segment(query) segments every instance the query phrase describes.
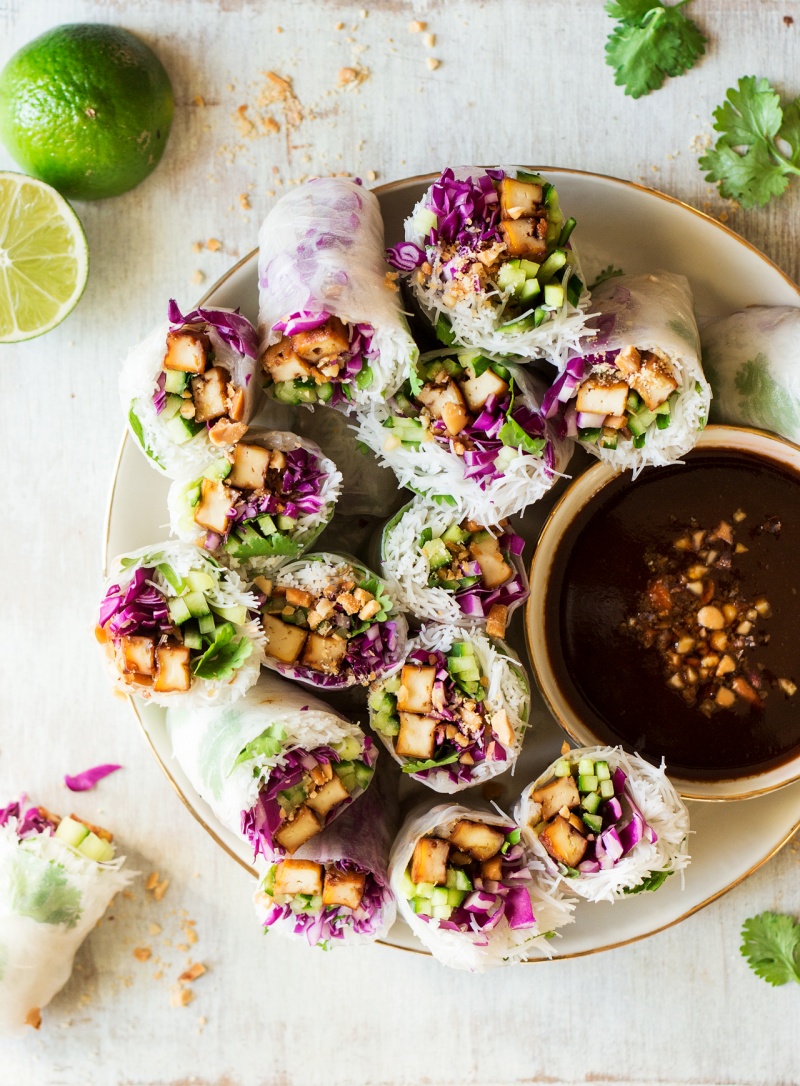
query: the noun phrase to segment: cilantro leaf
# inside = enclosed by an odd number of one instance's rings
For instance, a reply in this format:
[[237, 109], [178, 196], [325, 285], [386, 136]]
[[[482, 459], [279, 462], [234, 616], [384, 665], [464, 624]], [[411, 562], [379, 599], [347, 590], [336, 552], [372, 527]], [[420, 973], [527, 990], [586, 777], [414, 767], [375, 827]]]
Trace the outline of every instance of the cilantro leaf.
[[791, 916], [772, 912], [765, 912], [745, 921], [742, 930], [743, 942], [740, 949], [742, 954], [757, 975], [772, 985], [779, 986], [793, 980], [800, 982], [800, 925]]
[[682, 0], [673, 6], [666, 6], [659, 0], [609, 0], [605, 7], [606, 13], [620, 22], [609, 35], [606, 45], [606, 62], [616, 71], [615, 84], [624, 88], [626, 94], [636, 99], [662, 86], [665, 78], [678, 76], [690, 69], [705, 51], [706, 39], [696, 24], [678, 10], [690, 0]]
[[194, 674], [199, 678], [223, 681], [229, 679], [251, 654], [254, 645], [245, 637], [241, 637], [237, 642], [233, 643], [235, 628], [231, 623], [225, 623], [217, 629], [214, 642], [193, 665]]
[[401, 769], [403, 773], [411, 774], [437, 768], [457, 761], [459, 754], [456, 752], [440, 760], [434, 759], [408, 762], [402, 765]]
[[635, 894], [646, 891], [654, 891], [660, 888], [660, 887], [673, 872], [663, 870], [652, 873], [634, 887], [624, 889], [624, 894], [629, 895]]
[[604, 282], [611, 278], [621, 276], [625, 274], [623, 269], [617, 268], [612, 264], [610, 264], [600, 272], [594, 281], [588, 288], [591, 291]]

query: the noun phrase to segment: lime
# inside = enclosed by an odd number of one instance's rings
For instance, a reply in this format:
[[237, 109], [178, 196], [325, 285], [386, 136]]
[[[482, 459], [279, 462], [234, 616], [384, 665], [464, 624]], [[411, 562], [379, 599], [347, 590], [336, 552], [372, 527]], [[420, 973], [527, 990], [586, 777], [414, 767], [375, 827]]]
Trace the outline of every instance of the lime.
[[71, 207], [55, 190], [40, 181], [10, 172], [0, 172], [0, 343], [10, 343], [32, 338], [49, 330], [61, 322], [77, 303], [84, 289], [88, 273], [88, 248], [81, 224]]
[[54, 28], [25, 45], [9, 61], [0, 76], [0, 137], [23, 170], [56, 187], [64, 195], [73, 199], [98, 199], [122, 194], [143, 181], [160, 162], [170, 130], [174, 104], [171, 84], [162, 63], [144, 43], [124, 29], [104, 24], [72, 24]]

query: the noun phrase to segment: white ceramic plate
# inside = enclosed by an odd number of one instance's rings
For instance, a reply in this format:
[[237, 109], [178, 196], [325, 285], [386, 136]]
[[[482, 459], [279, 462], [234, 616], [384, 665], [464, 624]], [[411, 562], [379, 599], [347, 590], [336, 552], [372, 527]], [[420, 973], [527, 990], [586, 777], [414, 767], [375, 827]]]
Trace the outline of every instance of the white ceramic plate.
[[[662, 268], [689, 276], [700, 319], [721, 315], [750, 304], [800, 305], [800, 292], [782, 272], [754, 248], [714, 220], [663, 195], [617, 179], [575, 171], [544, 168], [543, 173], [555, 176], [562, 206], [579, 221], [576, 236], [589, 282], [609, 263], [634, 274]], [[732, 888], [778, 851], [798, 826], [800, 783], [762, 797], [734, 804], [690, 803], [692, 861], [682, 886], [678, 878], [670, 879], [657, 893], [640, 895], [611, 904], [579, 903], [575, 922], [552, 944], [557, 957], [572, 957], [608, 949], [645, 937], [683, 919]], [[115, 467], [104, 546], [105, 559], [163, 539], [168, 533], [167, 484], [126, 436]], [[251, 849], [221, 825], [190, 784], [171, 755], [162, 710], [137, 702], [134, 706], [152, 750], [184, 802], [208, 832], [242, 865], [251, 869]], [[509, 806], [522, 789], [557, 755], [564, 735], [534, 689], [531, 726], [514, 776], [499, 778], [505, 789], [499, 803]], [[255, 251], [234, 267], [210, 291], [202, 301], [223, 306], [239, 306], [252, 321], [257, 317], [257, 273]], [[378, 188], [389, 245], [402, 239], [402, 221], [432, 178], [414, 178]], [[320, 543], [331, 545], [344, 534], [350, 551], [359, 537], [364, 548], [377, 522], [338, 515]], [[546, 517], [563, 489], [563, 484], [525, 515], [520, 531], [529, 540], [528, 559]], [[407, 927], [398, 921], [387, 940], [396, 947], [423, 952]], [[509, 639], [526, 659], [521, 613], [517, 611]], [[262, 420], [289, 429], [285, 408], [277, 418], [274, 409]], [[574, 473], [584, 468], [589, 458], [577, 453], [570, 470]], [[429, 796], [423, 785], [411, 785]]]

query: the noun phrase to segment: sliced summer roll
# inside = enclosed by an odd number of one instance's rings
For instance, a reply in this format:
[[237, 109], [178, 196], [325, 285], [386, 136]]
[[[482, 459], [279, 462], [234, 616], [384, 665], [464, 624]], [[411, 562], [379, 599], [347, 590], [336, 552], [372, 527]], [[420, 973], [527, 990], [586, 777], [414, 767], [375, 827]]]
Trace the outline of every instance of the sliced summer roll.
[[448, 623], [490, 621], [495, 636], [503, 637], [510, 613], [528, 598], [528, 579], [521, 556], [525, 543], [504, 520], [499, 528], [488, 528], [474, 521], [457, 517], [449, 507], [418, 496], [387, 523], [380, 536], [381, 572], [395, 590], [398, 605], [420, 619]]
[[549, 418], [557, 417], [568, 436], [576, 438], [589, 452], [618, 470], [631, 469], [635, 477], [645, 465], [662, 466], [676, 462], [693, 447], [708, 418], [711, 391], [701, 366], [699, 337], [690, 286], [686, 277], [662, 271], [651, 274], [613, 278], [601, 284], [592, 294], [594, 338], [587, 338], [581, 350], [568, 361], [542, 402], [543, 413]]
[[312, 838], [292, 856], [278, 860], [267, 871], [254, 897], [256, 913], [265, 930], [327, 950], [339, 947], [366, 945], [385, 937], [395, 920], [396, 907], [389, 883], [388, 867], [390, 850], [396, 828], [396, 801], [390, 797], [380, 771], [367, 792], [322, 833]]
[[662, 767], [655, 767], [637, 755], [626, 755], [621, 748], [591, 747], [567, 751], [524, 791], [514, 814], [527, 843], [552, 873], [566, 880], [570, 890], [591, 901], [611, 901], [630, 893], [658, 889], [673, 872], [683, 871], [690, 861], [688, 850], [689, 814]]
[[279, 401], [288, 404], [326, 404], [342, 408], [379, 401], [400, 386], [418, 353], [407, 326], [396, 281], [387, 272], [383, 257], [384, 233], [378, 198], [350, 178], [315, 178], [284, 195], [265, 218], [259, 233], [259, 322], [260, 358], [267, 391]]
[[176, 702], [188, 705], [230, 704], [257, 681], [263, 658], [263, 635], [258, 618], [258, 597], [246, 589], [238, 573], [221, 566], [210, 554], [194, 545], [171, 541], [115, 558], [101, 605], [96, 633], [117, 688], [166, 707]]
[[446, 804], [413, 811], [402, 827], [391, 852], [390, 867], [391, 886], [396, 898], [399, 912], [415, 934], [442, 964], [477, 972], [534, 957], [549, 956], [552, 952], [549, 942], [553, 932], [572, 921], [573, 902], [563, 897], [557, 880], [530, 855], [513, 820], [493, 810]]
[[128, 884], [132, 876], [120, 870], [125, 859], [117, 856], [111, 833], [78, 819], [76, 815], [64, 818], [29, 803], [25, 795], [0, 810], [0, 1036], [24, 1033], [27, 1027], [40, 1028], [42, 1011], [69, 979], [77, 950], [97, 924], [115, 895]]
[[482, 626], [425, 625], [411, 642], [401, 672], [372, 684], [369, 697], [370, 723], [404, 773], [439, 792], [454, 793], [497, 776], [512, 767], [521, 750], [530, 708], [529, 682], [518, 659], [507, 646], [488, 637]]
[[540, 414], [540, 393], [531, 376], [513, 363], [491, 360], [476, 351], [441, 351], [424, 355], [401, 388], [381, 406], [359, 416], [357, 435], [396, 474], [400, 485], [442, 501], [457, 509], [460, 514], [485, 526], [493, 526], [541, 498], [568, 464], [573, 442], [558, 437], [555, 428]]
[[407, 634], [407, 623], [394, 600], [386, 583], [360, 562], [345, 555], [326, 553], [306, 554], [302, 559], [283, 565], [269, 578], [260, 576], [254, 581], [261, 598], [261, 619], [265, 638], [266, 666], [295, 680], [326, 689], [341, 689], [359, 684], [365, 685], [399, 668], [403, 658]]
[[463, 167], [445, 170], [419, 201], [405, 223], [405, 241], [389, 250], [388, 261], [406, 276], [411, 291], [442, 342], [474, 348], [493, 354], [556, 358], [564, 351], [576, 348], [586, 320], [584, 311], [590, 298], [570, 239], [576, 222], [573, 218], [564, 219], [555, 186], [541, 175], [515, 167], [488, 169]]
[[199, 308], [183, 316], [174, 300], [169, 301], [168, 320], [156, 328], [127, 357], [120, 373], [120, 395], [132, 435], [151, 463], [171, 478], [204, 464], [215, 451], [233, 446], [244, 434], [257, 409], [260, 390], [257, 378], [257, 334], [251, 323], [236, 310]]
[[226, 827], [252, 844], [255, 857], [262, 855], [268, 862], [293, 853], [335, 820], [365, 791], [371, 780], [378, 753], [372, 741], [360, 728], [308, 693], [272, 675], [264, 674], [256, 686], [229, 708], [169, 709], [166, 721], [174, 755], [195, 789]]
[[199, 474], [174, 482], [168, 495], [172, 531], [183, 540], [201, 546], [249, 580], [258, 573], [266, 573], [306, 550], [331, 521], [343, 480], [334, 463], [324, 456], [319, 446], [292, 433], [252, 429], [234, 448], [214, 458]]

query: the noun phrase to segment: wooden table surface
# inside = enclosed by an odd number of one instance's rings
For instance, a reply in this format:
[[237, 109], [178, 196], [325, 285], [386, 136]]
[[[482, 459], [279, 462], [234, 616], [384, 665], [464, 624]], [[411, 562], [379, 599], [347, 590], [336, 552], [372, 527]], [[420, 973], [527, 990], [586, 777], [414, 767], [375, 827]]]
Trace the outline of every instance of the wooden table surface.
[[[90, 632], [100, 584], [100, 543], [111, 472], [123, 424], [117, 400], [117, 365], [127, 349], [161, 316], [168, 296], [188, 305], [255, 244], [259, 222], [278, 195], [301, 177], [346, 170], [376, 183], [460, 163], [502, 161], [570, 166], [638, 180], [720, 216], [797, 280], [800, 183], [765, 210], [745, 212], [727, 205], [704, 180], [695, 160], [711, 133], [711, 112], [741, 74], [765, 75], [788, 95], [800, 93], [799, 0], [696, 0], [690, 10], [712, 41], [707, 55], [693, 71], [639, 102], [624, 96], [604, 62], [603, 47], [610, 25], [600, 0], [387, 0], [367, 6], [327, 0], [0, 0], [0, 64], [28, 39], [61, 22], [100, 21], [122, 24], [154, 46], [171, 74], [178, 106], [164, 162], [147, 182], [123, 198], [76, 205], [88, 236], [92, 262], [87, 292], [71, 317], [47, 337], [0, 351], [3, 601], [0, 629], [0, 798], [23, 788], [51, 808], [77, 811], [115, 828], [133, 867], [143, 873], [129, 896], [121, 898], [81, 950], [72, 980], [46, 1012], [41, 1032], [0, 1045], [0, 1086], [203, 1084], [207, 1086], [532, 1083], [785, 1084], [800, 1082], [799, 989], [771, 989], [751, 973], [737, 951], [742, 920], [767, 908], [800, 913], [800, 852], [795, 841], [745, 883], [676, 928], [607, 954], [472, 977], [447, 971], [429, 959], [384, 948], [323, 955], [262, 935], [251, 914], [252, 880], [197, 827], [147, 750], [128, 706], [110, 695]], [[126, 768], [83, 797], [66, 794], [61, 776], [107, 760]], [[178, 976], [191, 960], [206, 965], [187, 1006], [172, 1006]], [[169, 883], [160, 902], [143, 887], [152, 871]], [[282, 98], [269, 70], [292, 82], [293, 94]], [[16, 168], [0, 151], [0, 168]], [[428, 25], [412, 34], [412, 19]]]

